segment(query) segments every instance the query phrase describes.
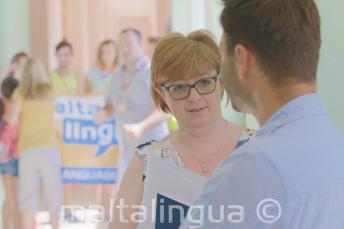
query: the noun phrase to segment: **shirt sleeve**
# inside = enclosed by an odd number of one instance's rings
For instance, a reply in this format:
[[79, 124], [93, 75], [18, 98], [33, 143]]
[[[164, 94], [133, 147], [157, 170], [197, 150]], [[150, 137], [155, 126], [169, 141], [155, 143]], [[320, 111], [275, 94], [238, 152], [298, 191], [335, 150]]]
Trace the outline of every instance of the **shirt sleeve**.
[[14, 92], [12, 96], [11, 97], [11, 101], [17, 103], [22, 104], [24, 99], [18, 88], [14, 91]]
[[279, 174], [271, 163], [261, 155], [257, 154], [243, 153], [238, 153], [226, 159], [219, 167], [213, 176], [207, 183], [201, 195], [195, 203], [189, 209], [187, 217], [180, 228], [184, 229], [195, 228], [205, 228], [242, 229], [253, 228], [258, 229], [283, 228], [283, 210], [285, 199], [284, 187], [281, 181]]
[[145, 72], [143, 72], [143, 80], [142, 84], [143, 90], [141, 91], [142, 95], [143, 98], [147, 98], [147, 104], [152, 107], [155, 108], [155, 106], [153, 98], [151, 92], [151, 73], [150, 69], [145, 69]]
[[11, 141], [15, 141], [17, 139], [18, 133], [18, 125], [16, 124], [9, 124], [9, 122], [6, 126], [6, 132], [8, 132], [8, 134], [10, 137]]

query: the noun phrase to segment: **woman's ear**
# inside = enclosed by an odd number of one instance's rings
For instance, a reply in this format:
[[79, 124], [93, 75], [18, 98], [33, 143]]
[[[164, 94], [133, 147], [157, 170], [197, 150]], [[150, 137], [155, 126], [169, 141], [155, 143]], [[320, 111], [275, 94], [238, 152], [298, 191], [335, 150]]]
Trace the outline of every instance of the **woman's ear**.
[[221, 94], [221, 99], [223, 97], [225, 89], [222, 79], [220, 77], [220, 80], [218, 82], [220, 86]]
[[[152, 97], [157, 98], [157, 100], [155, 99], [157, 107], [158, 105], [162, 111], [166, 113], [169, 113], [169, 109], [170, 110], [166, 101], [167, 101], [167, 97], [165, 96], [168, 96], [167, 93], [166, 94], [162, 88], [160, 88], [154, 87], [154, 96]], [[167, 111], [163, 108], [167, 107]]]
[[154, 90], [155, 92], [157, 97], [164, 101], [165, 101], [165, 94], [162, 88], [161, 87], [161, 86], [154, 85], [156, 86], [154, 86]]
[[160, 90], [159, 93], [161, 99], [163, 103], [168, 109], [169, 110], [170, 110], [167, 102], [167, 96], [169, 95], [162, 90]]

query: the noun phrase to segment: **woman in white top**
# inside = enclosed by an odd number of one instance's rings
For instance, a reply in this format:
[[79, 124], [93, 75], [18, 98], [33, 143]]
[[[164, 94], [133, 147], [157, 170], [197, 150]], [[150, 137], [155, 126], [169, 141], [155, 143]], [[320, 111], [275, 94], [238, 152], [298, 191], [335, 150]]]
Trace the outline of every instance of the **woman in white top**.
[[118, 211], [116, 207], [112, 228], [137, 228], [137, 223], [133, 218], [134, 214], [138, 212], [138, 208], [132, 206], [141, 204], [145, 189], [145, 184], [147, 164], [147, 156], [152, 154], [171, 162], [205, 178], [209, 178], [222, 160], [230, 155], [234, 149], [247, 141], [252, 134], [242, 127], [225, 120], [221, 113], [221, 102], [224, 91], [219, 73], [221, 61], [220, 51], [213, 37], [209, 32], [203, 30], [192, 32], [186, 37], [179, 33], [172, 33], [162, 38], [155, 50], [152, 60], [151, 68], [152, 72], [152, 94], [157, 107], [164, 112], [172, 114], [178, 121], [179, 129], [160, 141], [153, 141], [138, 147], [137, 151], [128, 168], [122, 181], [116, 203], [118, 206], [121, 202], [129, 207]]

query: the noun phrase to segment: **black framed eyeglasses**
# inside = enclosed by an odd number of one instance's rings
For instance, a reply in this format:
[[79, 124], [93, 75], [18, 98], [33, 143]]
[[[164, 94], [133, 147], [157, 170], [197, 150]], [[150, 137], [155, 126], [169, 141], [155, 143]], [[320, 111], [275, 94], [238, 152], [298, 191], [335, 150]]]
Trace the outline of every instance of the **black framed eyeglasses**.
[[195, 88], [196, 91], [200, 94], [209, 94], [215, 91], [216, 87], [216, 82], [219, 80], [220, 76], [219, 74], [214, 75], [216, 76], [203, 78], [197, 81], [193, 84], [192, 85], [188, 84], [182, 84], [180, 83], [174, 84], [167, 86], [164, 84], [161, 85], [162, 89], [168, 93], [170, 97], [174, 99], [175, 100], [180, 100], [188, 98], [190, 94], [191, 88]]

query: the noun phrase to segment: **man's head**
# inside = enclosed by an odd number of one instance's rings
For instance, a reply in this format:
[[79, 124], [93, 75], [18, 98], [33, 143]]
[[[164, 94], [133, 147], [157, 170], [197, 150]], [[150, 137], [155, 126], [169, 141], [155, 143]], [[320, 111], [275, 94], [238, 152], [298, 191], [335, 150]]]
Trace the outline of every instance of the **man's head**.
[[221, 43], [223, 56], [221, 73], [224, 79], [225, 86], [231, 98], [233, 106], [236, 110], [247, 112], [255, 106], [254, 101], [255, 91], [259, 86], [262, 81], [267, 82], [273, 88], [279, 88], [291, 86], [297, 84], [314, 84], [316, 80], [316, 74], [319, 56], [319, 52], [321, 40], [320, 35], [320, 20], [317, 8], [313, 0], [223, 0], [224, 4], [224, 8], [221, 15], [221, 23], [224, 31]]
[[68, 42], [64, 40], [57, 44], [56, 49], [56, 54], [58, 65], [59, 68], [63, 68], [64, 69], [68, 68], [71, 64], [72, 59], [73, 55], [73, 50], [72, 45]]
[[123, 60], [125, 65], [135, 63], [142, 54], [142, 48], [141, 43], [142, 37], [141, 33], [137, 30], [133, 28], [129, 28], [121, 31], [119, 38], [119, 48], [120, 54]]

